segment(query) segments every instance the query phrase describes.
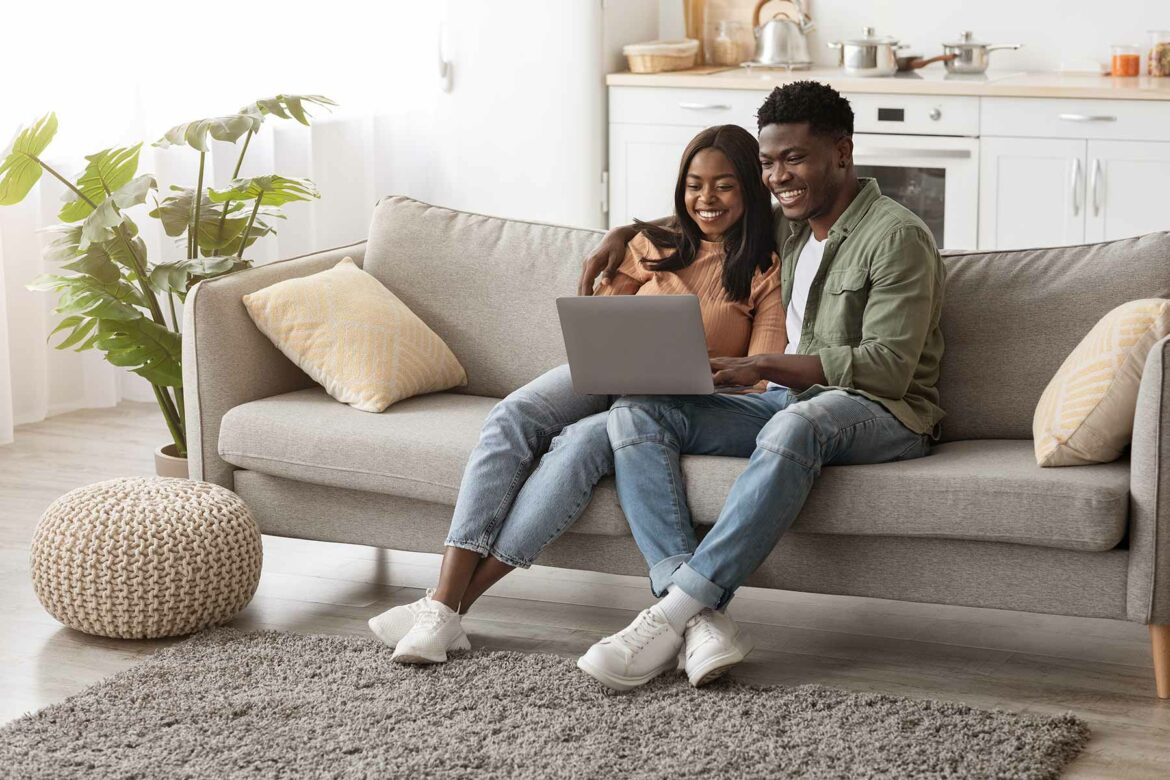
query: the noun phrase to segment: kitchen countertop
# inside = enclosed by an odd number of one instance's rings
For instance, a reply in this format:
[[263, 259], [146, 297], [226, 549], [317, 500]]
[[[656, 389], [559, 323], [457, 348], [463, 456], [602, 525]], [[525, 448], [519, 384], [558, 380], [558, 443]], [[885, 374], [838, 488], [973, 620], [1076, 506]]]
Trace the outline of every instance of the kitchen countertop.
[[1130, 100], [1170, 100], [1170, 78], [1104, 76], [1090, 73], [993, 72], [971, 75], [948, 74], [940, 63], [922, 69], [887, 77], [858, 78], [845, 76], [837, 68], [817, 68], [800, 71], [754, 68], [720, 68], [706, 67], [656, 74], [613, 73], [607, 76], [608, 86], [624, 86], [764, 90], [787, 82], [807, 79], [827, 83], [842, 92], [885, 94], [960, 95], [987, 97], [1123, 99]]

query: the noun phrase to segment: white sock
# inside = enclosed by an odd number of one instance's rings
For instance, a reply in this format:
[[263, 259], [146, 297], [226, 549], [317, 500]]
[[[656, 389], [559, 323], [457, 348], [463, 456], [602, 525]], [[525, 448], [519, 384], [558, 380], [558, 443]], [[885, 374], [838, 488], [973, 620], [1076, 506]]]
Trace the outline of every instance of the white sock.
[[670, 586], [667, 595], [659, 601], [657, 606], [661, 609], [667, 620], [679, 635], [683, 634], [688, 620], [706, 608], [705, 604], [694, 599], [676, 586]]

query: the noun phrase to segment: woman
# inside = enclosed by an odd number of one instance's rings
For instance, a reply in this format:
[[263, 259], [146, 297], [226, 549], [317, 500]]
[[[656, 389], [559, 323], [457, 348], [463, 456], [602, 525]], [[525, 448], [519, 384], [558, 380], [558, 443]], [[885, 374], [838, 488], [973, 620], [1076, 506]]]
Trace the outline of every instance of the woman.
[[[471, 648], [459, 619], [488, 588], [516, 567], [528, 568], [544, 548], [568, 528], [584, 510], [599, 479], [613, 472], [613, 455], [605, 425], [612, 397], [579, 395], [573, 392], [568, 367], [561, 365], [504, 398], [489, 414], [463, 476], [437, 585], [417, 602], [393, 608], [370, 620], [370, 627], [384, 642], [395, 647], [394, 660], [406, 663], [445, 662], [448, 650]], [[783, 351], [787, 342], [772, 228], [770, 197], [760, 177], [757, 139], [739, 126], [724, 125], [703, 130], [686, 146], [675, 189], [675, 216], [669, 226], [644, 224], [613, 280], [603, 282], [599, 294], [691, 294], [698, 295], [710, 356], [738, 356]]]

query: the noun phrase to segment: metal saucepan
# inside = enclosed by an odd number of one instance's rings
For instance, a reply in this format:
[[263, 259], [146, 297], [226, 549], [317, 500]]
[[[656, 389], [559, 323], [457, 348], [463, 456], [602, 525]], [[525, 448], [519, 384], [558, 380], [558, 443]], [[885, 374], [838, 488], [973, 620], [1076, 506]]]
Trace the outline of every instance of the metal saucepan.
[[949, 73], [976, 74], [983, 73], [987, 70], [989, 63], [989, 52], [1000, 49], [1019, 49], [1023, 44], [986, 44], [973, 41], [973, 32], [963, 31], [958, 42], [943, 43], [944, 55], [955, 55], [953, 59], [946, 62], [946, 68]]
[[946, 54], [924, 59], [920, 56], [915, 54], [896, 55], [897, 70], [901, 72], [915, 70], [936, 62], [948, 62], [956, 58], [957, 55], [950, 54]]
[[907, 47], [893, 38], [874, 35], [874, 27], [863, 27], [863, 38], [854, 40], [829, 42], [828, 46], [839, 50], [840, 56], [839, 63], [843, 68], [846, 75], [864, 77], [893, 75], [898, 69], [895, 51]]

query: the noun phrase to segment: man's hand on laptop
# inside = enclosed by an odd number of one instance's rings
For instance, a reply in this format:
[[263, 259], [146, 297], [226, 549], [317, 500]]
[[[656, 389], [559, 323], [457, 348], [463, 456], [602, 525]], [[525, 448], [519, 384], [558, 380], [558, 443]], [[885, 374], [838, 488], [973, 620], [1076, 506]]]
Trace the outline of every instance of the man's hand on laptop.
[[709, 359], [715, 386], [740, 385], [754, 385], [763, 381], [774, 382], [799, 392], [815, 384], [827, 385], [829, 380], [825, 376], [820, 358], [815, 355], [801, 355], [777, 353], [770, 353], [741, 357], [722, 357]]
[[743, 388], [738, 392], [751, 392], [759, 390], [755, 386], [765, 378], [760, 374], [761, 369], [760, 362], [756, 359], [762, 356], [752, 356], [748, 357], [717, 357], [709, 359], [714, 384], [718, 387], [734, 387]]

